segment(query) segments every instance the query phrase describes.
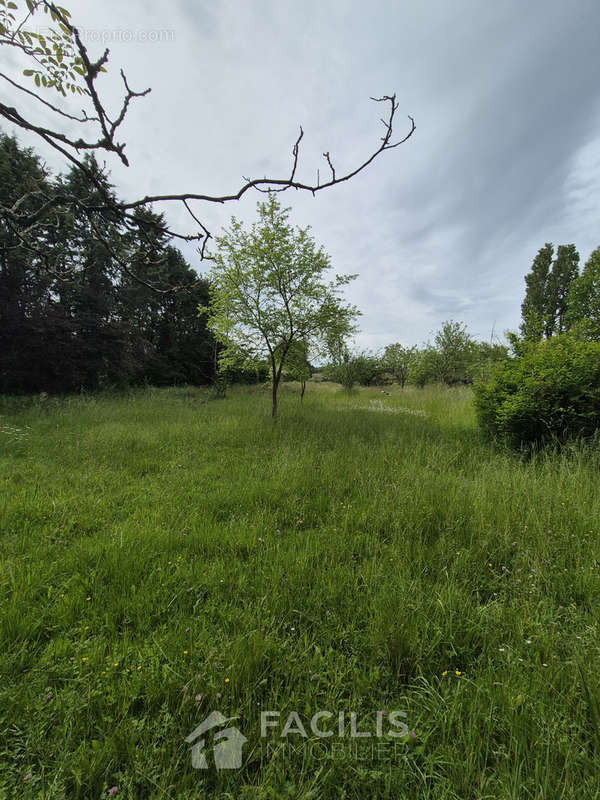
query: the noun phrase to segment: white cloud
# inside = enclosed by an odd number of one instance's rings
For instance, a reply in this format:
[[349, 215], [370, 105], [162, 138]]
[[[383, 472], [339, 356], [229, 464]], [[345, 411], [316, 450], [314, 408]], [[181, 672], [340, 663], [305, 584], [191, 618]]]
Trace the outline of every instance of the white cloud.
[[[373, 148], [381, 134], [380, 111], [368, 96], [396, 91], [400, 105], [397, 117], [398, 135], [406, 130], [407, 114], [415, 116], [418, 131], [408, 143], [381, 156], [363, 175], [316, 197], [295, 192], [284, 195], [298, 224], [311, 224], [315, 238], [330, 252], [335, 271], [360, 273], [347, 295], [363, 310], [361, 346], [378, 347], [395, 340], [418, 344], [448, 317], [466, 321], [474, 333], [487, 338], [494, 323], [497, 331], [518, 326], [524, 275], [543, 242], [575, 242], [583, 253], [600, 243], [597, 224], [600, 180], [599, 53], [597, 45], [600, 7], [595, 0], [482, 3], [477, 0], [388, 2], [373, 0], [367, 7], [357, 1], [276, 0], [200, 2], [185, 0], [170, 3], [74, 0], [68, 4], [76, 23], [88, 31], [93, 56], [101, 50], [91, 39], [108, 35], [112, 67], [101, 83], [116, 108], [120, 94], [118, 67], [123, 66], [134, 89], [153, 87], [150, 95], [132, 105], [123, 133], [132, 167], [109, 163], [120, 194], [129, 198], [167, 191], [231, 192], [239, 187], [242, 175], [287, 174], [299, 123], [305, 128], [299, 175], [309, 180], [328, 171], [321, 154], [329, 149], [339, 171], [354, 165]], [[215, 233], [233, 214], [251, 221], [258, 196], [253, 194], [238, 204], [204, 207], [201, 214]], [[187, 215], [171, 206], [167, 214], [171, 223], [189, 228]], [[60, 161], [26, 136], [58, 168]], [[202, 270], [190, 247], [185, 256]], [[160, 41], [150, 41], [150, 32], [164, 32]]]

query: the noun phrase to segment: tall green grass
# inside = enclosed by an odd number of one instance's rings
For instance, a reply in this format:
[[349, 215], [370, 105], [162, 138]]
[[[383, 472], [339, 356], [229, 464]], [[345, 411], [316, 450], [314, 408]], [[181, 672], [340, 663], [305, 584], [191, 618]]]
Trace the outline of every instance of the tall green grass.
[[[267, 392], [247, 388], [215, 402], [199, 389], [149, 390], [128, 395], [22, 401], [6, 399], [0, 405], [1, 624], [0, 633], [0, 798], [104, 798], [117, 786], [116, 798], [425, 798], [449, 800], [600, 798], [599, 455], [594, 449], [539, 454], [525, 461], [482, 440], [476, 430], [470, 391], [442, 389], [344, 392], [324, 383], [310, 388], [302, 405], [293, 386], [285, 385], [278, 420], [270, 421]], [[305, 723], [319, 710], [355, 712], [367, 722], [379, 710], [403, 710], [412, 735], [374, 753], [368, 740], [356, 740], [357, 752], [317, 748], [312, 733], [306, 749], [291, 735], [292, 752], [274, 737], [268, 751], [259, 735], [260, 710], [297, 711]], [[240, 771], [193, 770], [186, 736], [215, 708], [232, 718], [248, 739]]]

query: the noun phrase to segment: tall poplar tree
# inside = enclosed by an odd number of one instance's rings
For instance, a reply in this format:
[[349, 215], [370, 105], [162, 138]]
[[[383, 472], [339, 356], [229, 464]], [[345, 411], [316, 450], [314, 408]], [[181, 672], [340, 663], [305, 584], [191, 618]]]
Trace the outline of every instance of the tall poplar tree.
[[526, 340], [538, 340], [552, 333], [548, 331], [547, 316], [547, 299], [548, 283], [551, 270], [554, 251], [553, 243], [546, 243], [538, 252], [535, 258], [530, 272], [525, 276], [526, 292], [521, 308], [522, 316], [521, 333]]
[[531, 341], [537, 341], [565, 331], [567, 327], [567, 311], [570, 286], [578, 276], [579, 264], [579, 255], [574, 244], [559, 245], [554, 256], [554, 248], [552, 243], [546, 243], [538, 252], [533, 262], [532, 269], [525, 277], [526, 293], [521, 307], [522, 315], [521, 333], [524, 339]]
[[581, 275], [572, 282], [569, 292], [567, 308], [567, 323], [569, 327], [574, 327], [586, 338], [600, 342], [600, 247], [597, 247], [591, 254], [585, 265]]

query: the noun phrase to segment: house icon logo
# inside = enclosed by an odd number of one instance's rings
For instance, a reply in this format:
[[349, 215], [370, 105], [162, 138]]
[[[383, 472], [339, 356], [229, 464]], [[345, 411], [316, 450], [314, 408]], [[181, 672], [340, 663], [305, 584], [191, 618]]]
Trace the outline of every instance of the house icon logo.
[[[242, 748], [247, 739], [235, 726], [220, 728], [213, 735], [212, 756], [217, 771], [225, 769], [239, 769], [242, 765]], [[227, 718], [218, 711], [214, 711], [184, 740], [190, 744], [196, 742], [191, 749], [192, 759], [192, 767], [196, 769], [207, 769], [211, 762], [206, 753], [206, 739], [204, 735], [215, 728], [230, 722], [235, 718]]]

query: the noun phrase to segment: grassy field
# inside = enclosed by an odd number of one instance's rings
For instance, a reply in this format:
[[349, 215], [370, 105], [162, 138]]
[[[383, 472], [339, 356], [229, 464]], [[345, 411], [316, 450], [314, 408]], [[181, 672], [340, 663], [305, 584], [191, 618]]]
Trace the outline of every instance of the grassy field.
[[[1, 627], [0, 632], [0, 798], [221, 798], [244, 799], [397, 798], [449, 800], [600, 799], [600, 452], [593, 450], [541, 455], [527, 461], [496, 449], [478, 437], [469, 390], [361, 390], [349, 395], [331, 385], [310, 385], [303, 407], [290, 386], [283, 388], [279, 420], [270, 421], [268, 392], [243, 388], [216, 402], [199, 389], [150, 390], [123, 396], [0, 402]], [[213, 711], [220, 710], [245, 736], [242, 768], [216, 771], [207, 738], [207, 769], [193, 769], [187, 736]], [[261, 738], [260, 713], [280, 711], [280, 725]], [[294, 710], [308, 733], [280, 736], [286, 719]], [[321, 710], [334, 714], [318, 724], [334, 736], [320, 739], [310, 728], [311, 716]], [[407, 714], [401, 737], [389, 737], [393, 710]], [[371, 737], [351, 737], [351, 711]], [[339, 712], [345, 712], [345, 736], [338, 736]]]

